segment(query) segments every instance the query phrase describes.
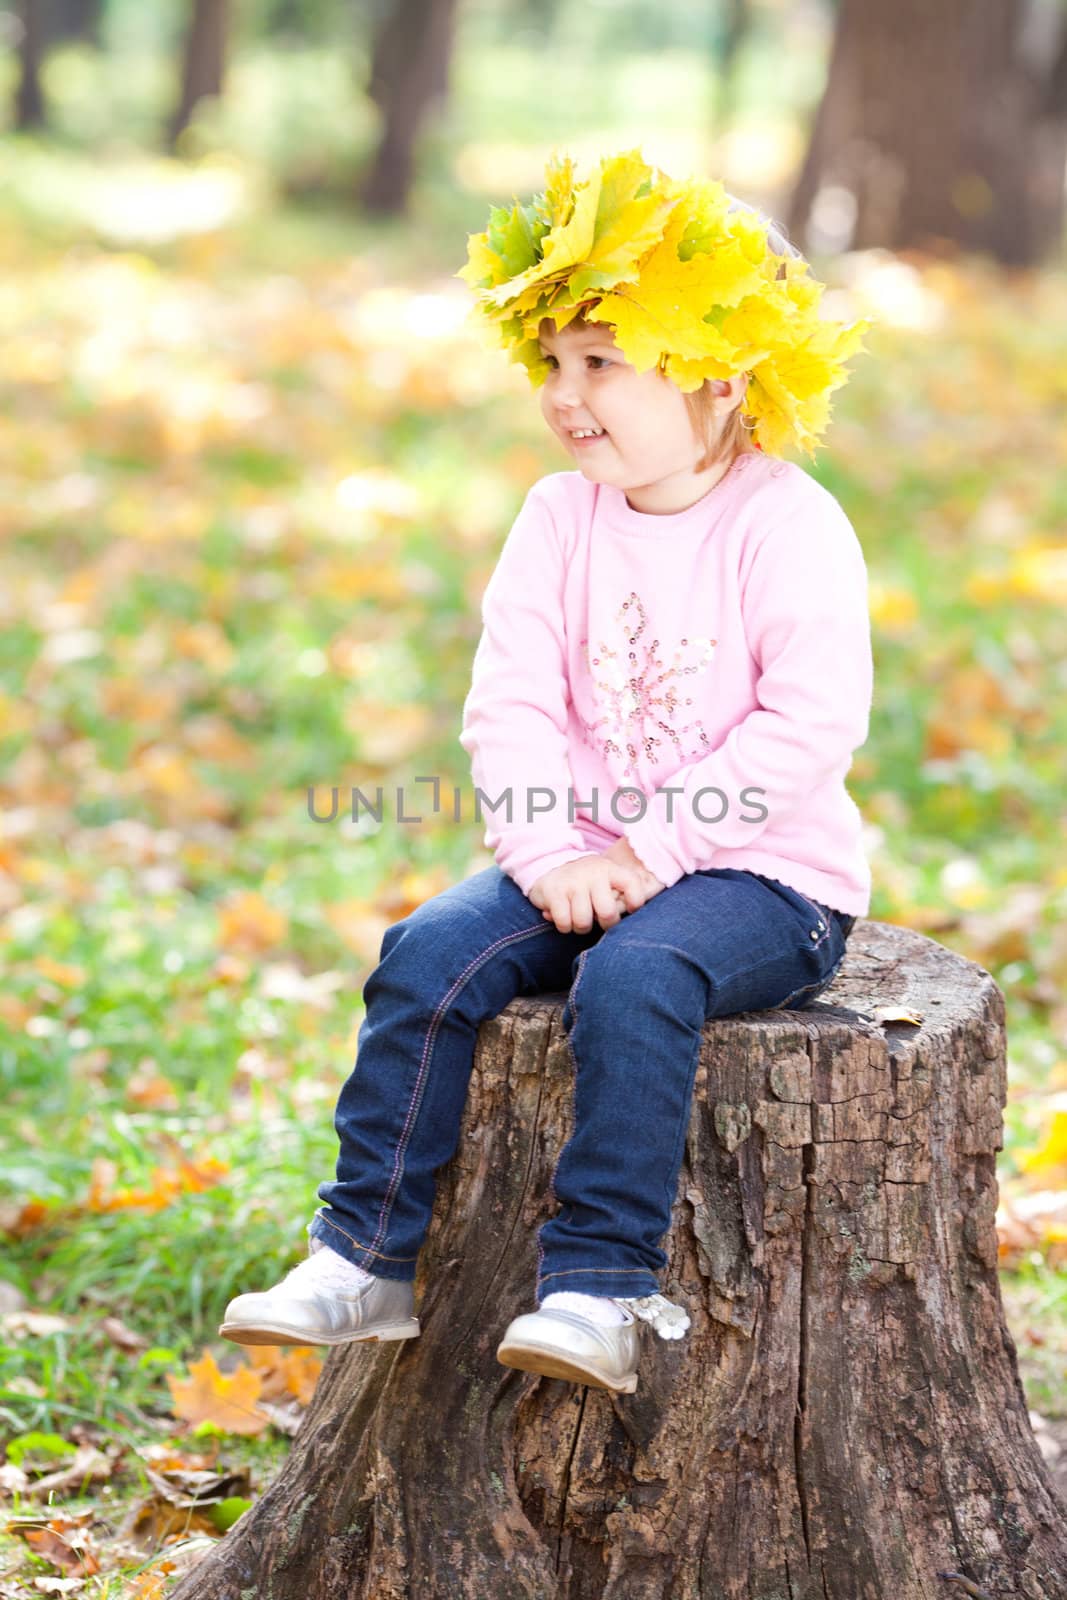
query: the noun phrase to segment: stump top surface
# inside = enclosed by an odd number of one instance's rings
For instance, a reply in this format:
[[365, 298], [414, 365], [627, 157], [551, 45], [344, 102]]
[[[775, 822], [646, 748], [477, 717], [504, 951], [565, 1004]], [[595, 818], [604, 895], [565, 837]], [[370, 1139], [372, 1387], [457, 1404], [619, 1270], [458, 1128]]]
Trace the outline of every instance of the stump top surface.
[[[1004, 1015], [1003, 996], [991, 974], [983, 967], [916, 930], [898, 925], [860, 918], [848, 938], [845, 960], [832, 985], [806, 1009], [742, 1012], [708, 1022], [708, 1029], [741, 1025], [788, 1029], [801, 1025], [820, 1030], [844, 1027], [853, 1032], [878, 1035], [894, 1047], [917, 1047], [934, 1038], [972, 1025], [985, 1014], [993, 1031], [987, 1043], [989, 1056], [1001, 1045], [997, 1034]], [[547, 992], [539, 995], [516, 997], [501, 1015], [533, 1017], [563, 1009], [567, 991]], [[882, 1008], [905, 1008], [921, 1019], [917, 1022], [882, 1018]]]

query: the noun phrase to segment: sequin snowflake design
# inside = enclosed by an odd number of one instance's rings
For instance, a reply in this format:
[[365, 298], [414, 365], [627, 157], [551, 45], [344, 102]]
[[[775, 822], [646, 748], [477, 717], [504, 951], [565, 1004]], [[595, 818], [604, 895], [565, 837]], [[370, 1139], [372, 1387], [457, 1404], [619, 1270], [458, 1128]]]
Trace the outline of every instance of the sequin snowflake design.
[[[602, 640], [593, 653], [587, 636], [580, 641], [594, 682], [597, 704], [607, 709], [595, 722], [585, 725], [585, 740], [607, 760], [611, 755], [626, 761], [620, 779], [639, 776], [637, 762], [642, 755], [650, 765], [658, 765], [665, 746], [683, 760], [711, 749], [710, 742], [699, 718], [675, 727], [678, 710], [694, 703], [692, 697], [680, 697], [679, 679], [705, 671], [717, 641], [711, 637], [683, 638], [667, 666], [660, 655], [660, 639], [643, 646], [639, 643], [648, 626], [645, 606], [636, 593], [632, 591], [612, 620], [623, 629], [624, 641], [616, 648]], [[683, 737], [696, 735], [697, 749], [683, 747]], [[683, 664], [686, 655], [696, 657]]]

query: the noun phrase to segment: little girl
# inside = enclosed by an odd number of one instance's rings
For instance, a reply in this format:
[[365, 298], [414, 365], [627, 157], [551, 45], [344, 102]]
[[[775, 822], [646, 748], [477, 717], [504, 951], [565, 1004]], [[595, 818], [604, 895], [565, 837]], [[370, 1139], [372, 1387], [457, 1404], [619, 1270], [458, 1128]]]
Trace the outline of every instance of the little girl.
[[836, 498], [776, 451], [789, 442], [810, 451], [829, 418], [828, 398], [867, 324], [844, 328], [817, 315], [821, 291], [798, 252], [766, 221], [710, 180], [673, 181], [633, 151], [605, 159], [587, 182], [576, 182], [570, 160], [549, 163], [547, 190], [530, 205], [493, 209], [487, 232], [469, 238], [465, 278], [511, 358], [527, 366], [546, 421], [575, 466], [539, 479], [527, 493], [488, 586], [461, 736], [496, 863], [435, 896], [384, 932], [380, 962], [366, 981], [356, 1064], [338, 1099], [338, 1168], [309, 1227], [311, 1253], [278, 1286], [231, 1300], [220, 1333], [241, 1343], [336, 1344], [417, 1336], [412, 1285], [441, 1167], [455, 1154], [478, 1028], [518, 995], [568, 989], [563, 1021], [575, 1073], [574, 1128], [552, 1178], [558, 1210], [540, 1229], [536, 1308], [511, 1321], [496, 1352], [502, 1364], [627, 1393], [637, 1388], [638, 1317], [679, 1338], [689, 1319], [657, 1293], [705, 1022], [739, 1012], [806, 1007], [835, 977], [854, 921], [870, 907], [859, 813], [844, 784], [854, 752], [866, 740], [873, 678], [864, 556]]

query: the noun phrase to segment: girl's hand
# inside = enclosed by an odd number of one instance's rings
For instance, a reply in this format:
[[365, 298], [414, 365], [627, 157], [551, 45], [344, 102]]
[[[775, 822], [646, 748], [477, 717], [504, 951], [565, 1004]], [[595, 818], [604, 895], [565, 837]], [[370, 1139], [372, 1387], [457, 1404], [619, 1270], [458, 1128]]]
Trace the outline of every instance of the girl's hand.
[[639, 909], [645, 901], [664, 887], [639, 861], [624, 838], [603, 853], [587, 855], [546, 873], [531, 886], [528, 897], [561, 932], [590, 932], [595, 919], [604, 930], [616, 925], [625, 913]]
[[642, 902], [636, 875], [598, 853], [591, 853], [541, 875], [528, 893], [528, 899], [541, 909], [545, 920], [551, 920], [561, 933], [585, 933], [591, 931], [594, 919], [605, 929], [617, 924], [624, 910], [636, 909]]
[[606, 858], [617, 862], [636, 874], [642, 893], [641, 905], [662, 891], [666, 887], [644, 864], [634, 851], [626, 836], [622, 836], [603, 853]]
[[[550, 919], [551, 914], [547, 907], [543, 887], [544, 877], [532, 886], [527, 897], [534, 906], [543, 910], [546, 919]], [[614, 896], [615, 904], [619, 911], [620, 915], [625, 914], [630, 908], [627, 903], [625, 894], [619, 889], [614, 889]]]

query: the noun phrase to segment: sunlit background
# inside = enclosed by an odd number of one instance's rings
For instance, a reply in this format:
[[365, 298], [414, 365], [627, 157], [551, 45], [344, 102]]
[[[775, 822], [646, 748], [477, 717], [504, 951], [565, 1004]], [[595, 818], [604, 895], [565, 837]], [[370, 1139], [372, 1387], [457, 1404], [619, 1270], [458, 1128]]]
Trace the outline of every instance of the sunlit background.
[[[907, 41], [907, 79], [889, 41], [865, 37], [852, 0], [555, 4], [555, 0], [365, 5], [287, 0], [31, 0], [0, 11], [0, 733], [0, 1123], [4, 1135], [0, 1425], [8, 1442], [8, 1494], [94, 1450], [96, 1478], [68, 1475], [55, 1497], [71, 1514], [105, 1494], [143, 1508], [137, 1531], [87, 1547], [84, 1594], [112, 1594], [174, 1535], [135, 1464], [205, 1460], [245, 1474], [230, 1520], [267, 1481], [314, 1383], [314, 1358], [237, 1369], [213, 1335], [234, 1284], [297, 1259], [316, 1184], [333, 1171], [332, 1103], [354, 1057], [363, 985], [390, 921], [486, 864], [458, 734], [486, 580], [530, 482], [570, 464], [546, 429], [524, 374], [475, 335], [459, 269], [491, 206], [533, 194], [554, 149], [587, 163], [631, 145], [669, 172], [705, 171], [786, 226], [828, 285], [827, 312], [875, 321], [817, 459], [798, 458], [850, 515], [868, 558], [877, 675], [871, 734], [848, 779], [866, 821], [876, 919], [918, 928], [989, 969], [1008, 999], [1009, 1083], [998, 1220], [1006, 1304], [1039, 1440], [1062, 1484], [1067, 1478], [1067, 875], [1064, 852], [1067, 727], [1067, 291], [1063, 269], [1064, 141], [1046, 110], [941, 176], [929, 151], [970, 147], [935, 90], [961, 54], [937, 35]], [[421, 773], [468, 797], [417, 824], [310, 820], [307, 801], [414, 785]], [[1037, 0], [1021, 46], [1037, 89], [1063, 71], [1067, 11]], [[13, 1595], [47, 1568], [15, 1534], [0, 1540]], [[873, 61], [893, 114], [862, 123]], [[186, 1514], [182, 1539], [217, 1537], [221, 1521]], [[158, 1566], [135, 1580], [146, 1597], [167, 1592]]]

